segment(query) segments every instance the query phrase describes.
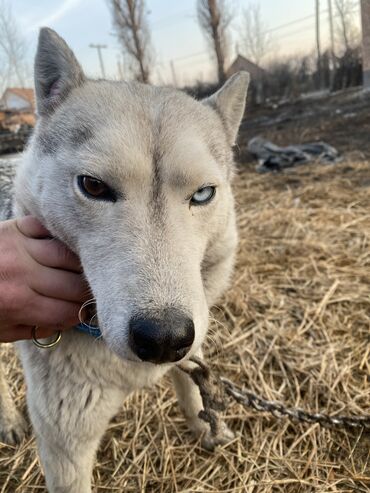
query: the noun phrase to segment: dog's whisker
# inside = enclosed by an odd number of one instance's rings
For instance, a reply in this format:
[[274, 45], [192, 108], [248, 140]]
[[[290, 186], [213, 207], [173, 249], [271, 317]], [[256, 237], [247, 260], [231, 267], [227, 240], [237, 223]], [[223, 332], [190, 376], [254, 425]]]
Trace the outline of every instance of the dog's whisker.
[[90, 298], [92, 299], [87, 300], [82, 304], [81, 309], [85, 308], [90, 305], [96, 303], [96, 300], [94, 298]]
[[96, 319], [97, 319], [97, 314], [95, 313], [90, 319], [88, 326], [89, 324], [90, 326], [93, 325], [93, 320]]
[[87, 296], [91, 296], [93, 295], [92, 291], [90, 287], [86, 287], [86, 288], [83, 293], [83, 294]]
[[219, 320], [212, 317], [208, 318], [213, 322], [220, 327], [224, 329], [228, 332], [229, 332], [229, 328], [222, 322]]

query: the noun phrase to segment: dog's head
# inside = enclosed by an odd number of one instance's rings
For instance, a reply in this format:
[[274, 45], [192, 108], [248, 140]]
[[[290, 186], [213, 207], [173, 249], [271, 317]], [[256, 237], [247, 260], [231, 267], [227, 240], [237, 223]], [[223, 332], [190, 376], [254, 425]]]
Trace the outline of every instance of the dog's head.
[[41, 29], [35, 65], [35, 83], [39, 120], [17, 181], [16, 198], [19, 207], [39, 217], [52, 233], [66, 243], [80, 256], [83, 268], [96, 300], [99, 325], [107, 344], [123, 358], [161, 363], [175, 362], [199, 348], [205, 336], [208, 323], [208, 305], [213, 295], [224, 288], [224, 282], [229, 272], [236, 241], [230, 179], [232, 172], [232, 148], [244, 110], [249, 74], [240, 73], [230, 79], [223, 88], [205, 101], [199, 102], [179, 91], [140, 84], [87, 79], [69, 47], [53, 30]]

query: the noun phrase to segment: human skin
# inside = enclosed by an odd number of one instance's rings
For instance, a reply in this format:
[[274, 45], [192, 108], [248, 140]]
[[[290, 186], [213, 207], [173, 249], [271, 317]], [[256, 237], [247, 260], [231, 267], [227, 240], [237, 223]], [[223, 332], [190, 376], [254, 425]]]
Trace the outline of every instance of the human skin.
[[78, 313], [82, 303], [89, 298], [89, 288], [84, 278], [78, 257], [74, 254], [61, 242], [50, 237], [50, 233], [42, 226], [38, 220], [30, 216], [22, 218], [0, 222], [0, 342], [13, 342], [19, 340], [31, 338], [32, 327], [37, 326], [37, 339], [53, 335], [57, 330], [65, 330], [78, 324]]

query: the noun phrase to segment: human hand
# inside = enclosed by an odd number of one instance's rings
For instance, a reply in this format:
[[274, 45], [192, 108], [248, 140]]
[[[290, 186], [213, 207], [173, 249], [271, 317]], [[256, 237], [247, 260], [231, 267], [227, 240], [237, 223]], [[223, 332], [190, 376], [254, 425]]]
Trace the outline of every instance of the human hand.
[[84, 278], [78, 257], [71, 252], [65, 245], [58, 240], [50, 238], [50, 234], [37, 220], [29, 215], [23, 218], [0, 222], [0, 342], [12, 342], [23, 339], [30, 339], [32, 327], [37, 326], [37, 339], [53, 335], [56, 331], [70, 328], [78, 323], [78, 313], [82, 303], [88, 298], [89, 288]]

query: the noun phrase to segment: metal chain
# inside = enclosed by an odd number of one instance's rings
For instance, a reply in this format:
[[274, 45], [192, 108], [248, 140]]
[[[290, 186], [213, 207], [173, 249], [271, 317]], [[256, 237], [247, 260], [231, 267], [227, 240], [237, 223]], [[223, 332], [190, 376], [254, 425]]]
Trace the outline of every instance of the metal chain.
[[[179, 364], [179, 368], [188, 374], [199, 388], [202, 397], [204, 408], [201, 418], [209, 422], [213, 420], [216, 424], [217, 418], [217, 411], [221, 409], [220, 404], [222, 401], [224, 409], [226, 406], [223, 398], [220, 398], [220, 390], [223, 389], [227, 395], [245, 407], [249, 407], [259, 412], [267, 412], [278, 418], [288, 417], [289, 420], [310, 423], [317, 423], [322, 426], [338, 428], [359, 428], [370, 430], [370, 415], [356, 415], [348, 416], [344, 415], [332, 416], [322, 413], [312, 413], [301, 408], [297, 407], [289, 407], [278, 402], [265, 399], [251, 391], [246, 389], [241, 389], [231, 381], [223, 377], [218, 378], [211, 374], [210, 370], [206, 363], [200, 358], [194, 356], [189, 359], [198, 366], [189, 369]], [[209, 416], [205, 419], [204, 413]]]
[[312, 413], [297, 407], [288, 407], [278, 402], [265, 399], [248, 390], [241, 390], [232, 382], [224, 377], [220, 377], [220, 382], [224, 385], [225, 391], [232, 398], [245, 407], [251, 407], [259, 412], [268, 412], [277, 418], [288, 417], [289, 419], [308, 423], [318, 423], [323, 426], [342, 428], [364, 428], [370, 430], [370, 415], [360, 416], [355, 415], [351, 416], [340, 415], [336, 416], [332, 416], [322, 413]]

